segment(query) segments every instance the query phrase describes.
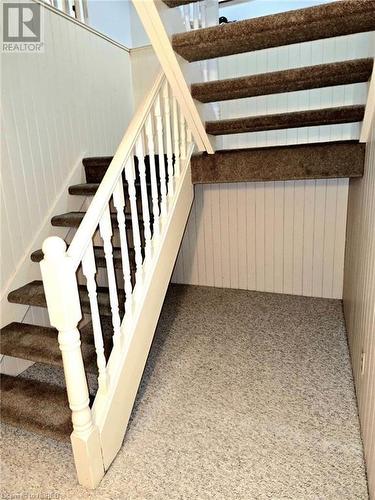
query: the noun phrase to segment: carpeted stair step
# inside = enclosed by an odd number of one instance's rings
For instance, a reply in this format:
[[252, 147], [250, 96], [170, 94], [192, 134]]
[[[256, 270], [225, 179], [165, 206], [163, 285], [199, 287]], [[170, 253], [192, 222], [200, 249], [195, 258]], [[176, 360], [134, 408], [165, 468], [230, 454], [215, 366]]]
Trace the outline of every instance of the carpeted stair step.
[[303, 127], [328, 125], [358, 122], [363, 120], [365, 107], [362, 105], [356, 105], [342, 107], [311, 110], [277, 114], [272, 114], [206, 122], [206, 130], [208, 134], [217, 135], [236, 134], [241, 133]]
[[[89, 196], [94, 196], [100, 184], [99, 182], [95, 183], [84, 183], [70, 186], [68, 190], [70, 195]], [[125, 191], [125, 196], [128, 197], [127, 183], [124, 183]], [[140, 191], [140, 183], [136, 181], [135, 185], [136, 189]], [[146, 183], [149, 192], [151, 189], [151, 183]]]
[[[38, 280], [35, 280], [9, 293], [8, 297], [8, 301], [12, 303], [33, 306], [46, 307], [46, 301], [42, 281]], [[97, 297], [100, 314], [104, 316], [111, 316], [111, 310], [109, 296], [109, 291], [107, 287], [97, 287]], [[91, 310], [86, 286], [82, 285], [78, 285], [82, 312], [90, 314]], [[118, 298], [121, 311], [123, 310], [125, 295], [123, 290], [118, 289]]]
[[[15, 357], [35, 362], [59, 366], [63, 366], [62, 361], [61, 352], [58, 343], [58, 333], [56, 329], [49, 327], [45, 327], [23, 323], [13, 322], [0, 330], [1, 335], [0, 352], [1, 354]], [[93, 342], [93, 336], [82, 335], [81, 348], [86, 370], [91, 373], [97, 373], [96, 354]]]
[[226, 24], [177, 34], [172, 37], [172, 44], [175, 51], [188, 61], [194, 61], [207, 59], [291, 44], [375, 30], [375, 0], [341, 0], [338, 1], [307, 8]]
[[3, 422], [12, 426], [25, 429], [55, 439], [64, 440], [68, 440], [72, 430], [71, 415], [71, 411], [69, 407], [65, 388], [55, 385], [30, 379], [24, 378], [20, 376], [17, 377], [1, 374], [1, 418]]
[[[86, 212], [70, 212], [54, 216], [51, 220], [51, 224], [56, 227], [79, 227]], [[117, 217], [115, 213], [111, 213], [111, 219], [113, 224], [117, 227]], [[126, 214], [126, 223], [131, 226], [131, 216], [128, 214]], [[138, 214], [138, 219], [141, 220], [141, 218]]]
[[[104, 251], [102, 247], [94, 247], [95, 260], [97, 267], [105, 268], [106, 266]], [[113, 257], [114, 267], [117, 269], [122, 269], [122, 265], [121, 250], [118, 248], [113, 248]], [[43, 253], [42, 249], [38, 249], [31, 254], [31, 261], [38, 263], [43, 259]], [[128, 249], [129, 254], [129, 258], [131, 270], [134, 271], [135, 269], [135, 256], [133, 247]]]
[[328, 64], [324, 64], [287, 70], [254, 75], [243, 77], [192, 84], [191, 89], [192, 97], [203, 103], [281, 93], [310, 89], [364, 82], [368, 81], [371, 75], [373, 64], [373, 58], [352, 60]]
[[[100, 183], [104, 176], [106, 172], [113, 157], [89, 157], [82, 160], [85, 170], [86, 179], [87, 183]], [[149, 161], [149, 154], [144, 157], [146, 169], [146, 181], [149, 185], [150, 182]], [[154, 156], [155, 160], [156, 174], [159, 185], [159, 154]], [[138, 168], [138, 158], [134, 155], [134, 163], [136, 171], [136, 185], [139, 185]], [[167, 159], [166, 153], [164, 156], [164, 160], [166, 163]], [[123, 182], [126, 184], [126, 181]], [[167, 167], [166, 170], [167, 173]]]
[[107, 169], [113, 158], [112, 156], [108, 157], [92, 157], [84, 158], [82, 161], [85, 170], [86, 180], [89, 183], [100, 183]]
[[355, 141], [319, 143], [299, 145], [217, 151], [212, 155], [203, 154], [191, 157], [192, 183], [248, 182], [253, 181], [282, 181], [289, 180], [361, 177], [363, 173], [365, 156], [365, 145]]

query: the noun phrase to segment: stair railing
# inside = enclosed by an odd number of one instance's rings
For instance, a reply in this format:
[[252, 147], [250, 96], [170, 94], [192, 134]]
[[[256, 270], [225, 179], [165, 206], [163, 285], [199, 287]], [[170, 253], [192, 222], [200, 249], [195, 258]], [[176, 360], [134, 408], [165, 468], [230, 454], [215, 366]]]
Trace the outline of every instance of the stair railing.
[[[194, 145], [193, 135], [183, 110], [164, 75], [160, 73], [153, 86], [134, 116], [68, 249], [64, 241], [57, 237], [48, 238], [43, 245], [44, 258], [41, 264], [42, 277], [51, 325], [58, 329], [58, 341], [62, 354], [68, 399], [72, 413], [73, 431], [71, 438], [79, 482], [87, 487], [96, 487], [111, 459], [105, 459], [101, 437], [104, 415], [113, 402], [114, 392], [132, 335], [147, 297], [151, 271], [157, 266], [170, 225], [171, 215], [180, 197], [182, 182], [190, 184], [185, 211], [179, 214], [179, 237], [181, 239], [191, 204], [193, 193], [188, 169]], [[89, 301], [98, 371], [98, 387], [93, 408], [89, 403], [89, 389], [87, 384], [78, 326], [82, 318], [80, 296], [85, 288], [77, 282], [77, 270], [81, 267], [85, 278]], [[98, 233], [103, 241], [109, 292], [107, 308], [111, 318], [113, 347], [107, 359], [100, 314], [93, 241]], [[123, 291], [118, 289], [113, 260], [113, 227], [116, 232], [121, 250]], [[132, 243], [135, 255], [135, 276], [132, 277], [129, 249]], [[175, 253], [168, 256], [172, 270], [180, 241], [175, 240]], [[113, 448], [120, 446], [128, 421], [124, 420], [125, 427]], [[144, 363], [149, 349], [145, 343]], [[127, 184], [128, 197], [123, 196]], [[135, 383], [134, 398], [139, 381]], [[166, 288], [169, 278], [164, 279]], [[142, 219], [138, 216], [141, 207]], [[109, 455], [115, 453], [111, 448]], [[160, 300], [160, 308], [164, 296]], [[140, 369], [140, 376], [144, 365]]]

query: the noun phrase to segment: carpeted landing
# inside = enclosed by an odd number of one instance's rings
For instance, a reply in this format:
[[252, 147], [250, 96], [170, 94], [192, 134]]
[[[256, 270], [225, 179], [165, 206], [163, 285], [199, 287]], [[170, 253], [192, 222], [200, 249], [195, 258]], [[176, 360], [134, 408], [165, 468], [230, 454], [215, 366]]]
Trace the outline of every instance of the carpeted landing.
[[[342, 310], [341, 301], [202, 287], [170, 286], [123, 447], [97, 490], [90, 492], [76, 485], [72, 455], [68, 444], [47, 439], [3, 425], [1, 494], [54, 495], [48, 498], [143, 499], [171, 500], [176, 499], [276, 499], [323, 499], [328, 500], [367, 499], [367, 491], [357, 413]], [[61, 383], [61, 368], [35, 365], [24, 375]]]

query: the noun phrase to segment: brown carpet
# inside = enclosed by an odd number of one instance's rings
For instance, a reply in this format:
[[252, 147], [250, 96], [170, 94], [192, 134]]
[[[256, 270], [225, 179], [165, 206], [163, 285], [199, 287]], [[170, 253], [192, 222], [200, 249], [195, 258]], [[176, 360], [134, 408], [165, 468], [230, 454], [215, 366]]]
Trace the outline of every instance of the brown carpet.
[[247, 182], [254, 181], [289, 180], [350, 177], [359, 177], [363, 175], [365, 152], [365, 145], [360, 144], [356, 141], [337, 142], [289, 146], [277, 146], [273, 147], [218, 151], [212, 155], [205, 154], [194, 156], [191, 163], [193, 183]]
[[[42, 281], [38, 280], [35, 280], [11, 292], [8, 296], [8, 301], [12, 303], [42, 307], [46, 307], [46, 301]], [[102, 287], [97, 287], [97, 298], [101, 315], [109, 316], [112, 314], [110, 304], [108, 288]], [[91, 312], [86, 286], [80, 284], [79, 290], [81, 306], [83, 312], [87, 313]], [[124, 299], [125, 299], [123, 290], [118, 290], [120, 309], [123, 309]]]
[[194, 61], [218, 57], [308, 41], [375, 30], [375, 0], [342, 0], [327, 4], [231, 23], [174, 35], [172, 39], [173, 48], [180, 55], [188, 61]]
[[233, 134], [248, 132], [253, 132], [282, 129], [335, 124], [358, 122], [363, 120], [365, 108], [363, 105], [350, 106], [293, 112], [289, 113], [273, 114], [264, 115], [206, 122], [206, 130], [208, 134], [216, 135]]
[[371, 75], [374, 59], [368, 58], [313, 66], [241, 77], [193, 84], [191, 88], [192, 97], [203, 103], [250, 97], [318, 88], [363, 82], [368, 81]]
[[72, 430], [71, 417], [71, 413], [68, 403], [66, 392], [64, 388], [51, 384], [32, 380], [21, 377], [13, 377], [6, 375], [1, 375], [1, 417], [3, 422], [18, 427], [56, 439], [67, 440]]

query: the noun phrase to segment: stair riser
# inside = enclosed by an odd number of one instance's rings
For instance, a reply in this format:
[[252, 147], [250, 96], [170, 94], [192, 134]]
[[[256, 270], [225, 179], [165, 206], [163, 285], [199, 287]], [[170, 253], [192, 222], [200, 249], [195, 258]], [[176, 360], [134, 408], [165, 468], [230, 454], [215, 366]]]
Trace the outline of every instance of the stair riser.
[[340, 143], [330, 143], [237, 150], [220, 151], [212, 155], [203, 154], [192, 159], [192, 179], [194, 183], [277, 181], [305, 179], [361, 177], [363, 173], [365, 154], [365, 145], [352, 141]]

